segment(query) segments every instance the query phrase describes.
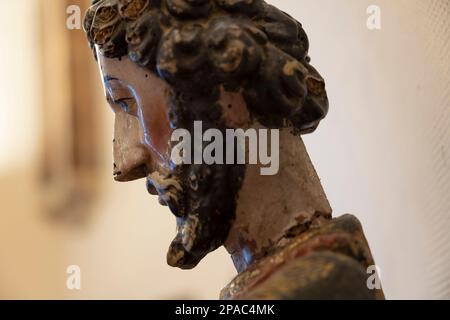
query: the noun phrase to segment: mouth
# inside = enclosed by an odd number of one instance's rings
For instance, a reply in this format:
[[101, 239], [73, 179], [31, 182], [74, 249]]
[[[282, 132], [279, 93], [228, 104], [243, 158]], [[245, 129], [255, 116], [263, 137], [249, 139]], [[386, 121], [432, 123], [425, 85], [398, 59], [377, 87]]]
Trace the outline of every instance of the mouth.
[[162, 199], [153, 183], [150, 179], [147, 178], [146, 184], [146, 188], [148, 193], [153, 196], [158, 196], [158, 201], [160, 205], [164, 206], [168, 206], [167, 202]]
[[157, 196], [158, 194], [158, 193], [155, 186], [154, 185], [151, 180], [147, 177], [146, 184], [146, 188], [149, 194], [152, 195]]
[[160, 205], [168, 207], [171, 212], [178, 218], [184, 218], [183, 210], [181, 210], [179, 203], [180, 198], [179, 193], [182, 192], [182, 188], [180, 184], [176, 179], [172, 178], [168, 178], [163, 176], [157, 172], [154, 172], [147, 177], [146, 183], [146, 187], [149, 194], [156, 196], [158, 196], [158, 201]]

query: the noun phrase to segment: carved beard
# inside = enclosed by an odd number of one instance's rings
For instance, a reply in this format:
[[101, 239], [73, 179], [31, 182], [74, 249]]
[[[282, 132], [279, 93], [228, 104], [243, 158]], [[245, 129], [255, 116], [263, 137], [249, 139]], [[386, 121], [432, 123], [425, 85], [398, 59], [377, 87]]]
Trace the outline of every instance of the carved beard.
[[209, 253], [221, 246], [225, 242], [235, 217], [237, 195], [243, 180], [245, 169], [244, 165], [208, 165], [204, 164], [198, 165], [186, 165], [175, 166], [167, 176], [163, 176], [156, 171], [147, 177], [148, 188], [154, 187], [158, 192], [161, 203], [166, 204], [177, 218], [177, 234], [170, 246], [167, 256], [167, 261], [170, 266], [186, 269], [192, 269]]

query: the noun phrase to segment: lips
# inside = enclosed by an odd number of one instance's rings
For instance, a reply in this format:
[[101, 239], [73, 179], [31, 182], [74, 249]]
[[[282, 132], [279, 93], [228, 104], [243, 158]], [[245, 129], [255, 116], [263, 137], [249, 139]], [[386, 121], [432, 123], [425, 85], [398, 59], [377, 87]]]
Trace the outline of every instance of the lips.
[[156, 189], [156, 188], [152, 182], [149, 178], [147, 178], [146, 183], [146, 187], [149, 194], [156, 196], [158, 195], [158, 193]]
[[180, 184], [176, 179], [172, 178], [165, 177], [158, 173], [159, 172], [154, 172], [147, 177], [146, 186], [148, 192], [152, 195], [157, 195], [159, 203], [163, 206], [167, 206], [170, 210], [176, 217], [181, 218], [184, 216], [184, 210], [180, 210], [182, 209], [179, 204], [180, 194], [182, 192], [182, 188]]
[[160, 205], [164, 206], [168, 206], [168, 204], [159, 194], [156, 188], [151, 180], [147, 178], [146, 184], [146, 188], [149, 194], [153, 195], [154, 196], [158, 196], [158, 201]]

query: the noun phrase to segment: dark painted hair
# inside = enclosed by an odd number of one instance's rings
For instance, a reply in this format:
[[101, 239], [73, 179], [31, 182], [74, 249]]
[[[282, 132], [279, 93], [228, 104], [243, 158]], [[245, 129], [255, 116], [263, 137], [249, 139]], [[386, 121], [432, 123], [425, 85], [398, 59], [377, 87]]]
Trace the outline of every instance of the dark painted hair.
[[[223, 85], [228, 91], [241, 91], [253, 117], [269, 128], [292, 127], [295, 133], [302, 134], [314, 131], [328, 112], [328, 103], [324, 80], [310, 64], [308, 54], [309, 42], [301, 24], [287, 14], [261, 0], [94, 0], [85, 17], [84, 27], [91, 46], [98, 46], [100, 53], [110, 58], [118, 58], [126, 55], [137, 64], [156, 73], [175, 88], [179, 95], [186, 94], [190, 96], [218, 95], [218, 88]], [[178, 116], [172, 116], [171, 121], [177, 122]]]

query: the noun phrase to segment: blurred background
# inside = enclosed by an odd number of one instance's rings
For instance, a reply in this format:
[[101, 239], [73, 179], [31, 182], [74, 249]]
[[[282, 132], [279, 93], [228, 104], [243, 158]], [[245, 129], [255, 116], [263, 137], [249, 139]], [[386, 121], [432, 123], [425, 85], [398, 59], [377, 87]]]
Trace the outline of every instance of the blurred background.
[[[143, 180], [122, 185], [113, 181], [111, 148], [113, 115], [105, 103], [96, 65], [81, 30], [66, 28], [67, 7], [78, 4], [83, 15], [89, 1], [77, 0], [0, 0], [5, 9], [0, 12], [0, 219], [0, 298], [7, 299], [216, 299], [220, 291], [235, 275], [231, 260], [222, 248], [210, 255], [194, 271], [183, 271], [167, 267], [165, 259], [167, 248], [175, 233], [175, 222], [172, 216], [147, 194]], [[268, 1], [291, 14], [302, 22], [310, 38], [312, 63], [326, 79], [330, 103], [330, 113], [317, 132], [304, 138], [334, 210], [335, 216], [350, 212], [360, 218], [379, 268], [387, 299], [450, 298], [450, 157], [450, 0], [273, 0]], [[69, 291], [66, 286], [66, 268], [77, 264], [81, 269], [81, 290]], [[369, 30], [366, 25], [369, 5], [377, 5], [381, 11], [381, 30]]]

